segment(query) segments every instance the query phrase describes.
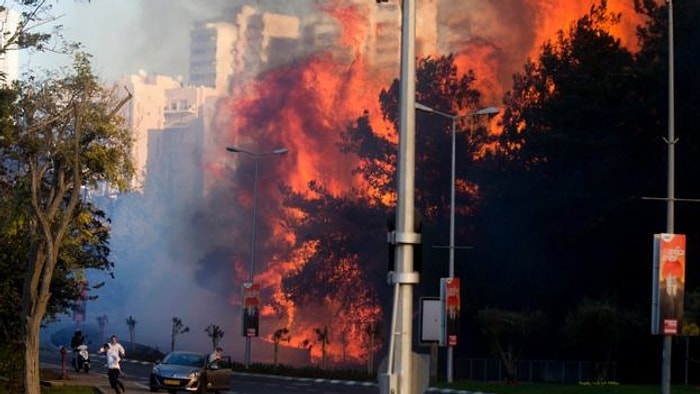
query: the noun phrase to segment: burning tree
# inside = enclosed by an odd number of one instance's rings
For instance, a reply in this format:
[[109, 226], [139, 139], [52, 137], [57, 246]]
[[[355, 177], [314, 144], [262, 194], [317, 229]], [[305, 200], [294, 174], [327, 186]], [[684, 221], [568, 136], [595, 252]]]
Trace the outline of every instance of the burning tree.
[[175, 340], [177, 336], [190, 331], [189, 327], [184, 325], [182, 321], [179, 317], [172, 317], [171, 342], [171, 351], [174, 351], [175, 347]]
[[[395, 203], [395, 165], [397, 150], [396, 128], [398, 121], [398, 80], [379, 95], [382, 115], [395, 127], [386, 134], [373, 130], [370, 112], [363, 113], [341, 133], [340, 150], [357, 164], [353, 172], [361, 178], [359, 186], [341, 194], [317, 181], [309, 182], [308, 190], [296, 192], [289, 187], [283, 187], [284, 206], [294, 213], [287, 218], [287, 227], [295, 234], [292, 252], [284, 259], [292, 262], [290, 271], [282, 280], [282, 287], [287, 301], [314, 311], [313, 318], [328, 318], [323, 323], [334, 332], [346, 332], [344, 343], [362, 343], [367, 325], [383, 318], [381, 300], [389, 300], [389, 289], [385, 282], [387, 268], [386, 255], [375, 253], [385, 249], [386, 220]], [[417, 144], [423, 151], [418, 155], [417, 200], [427, 222], [447, 217], [449, 204], [448, 186], [450, 178], [448, 168], [435, 158], [450, 156], [450, 124], [423, 117], [418, 127]], [[472, 73], [458, 75], [453, 56], [447, 56], [436, 59], [426, 58], [418, 63], [417, 96], [420, 102], [446, 112], [467, 112], [479, 108], [479, 93], [470, 86], [476, 78]], [[460, 165], [458, 199], [461, 214], [469, 214], [475, 200], [473, 189], [466, 177], [478, 153], [493, 140], [485, 128], [459, 123], [460, 139], [457, 146], [464, 153]], [[351, 355], [357, 359], [364, 357], [362, 349], [355, 346]]]

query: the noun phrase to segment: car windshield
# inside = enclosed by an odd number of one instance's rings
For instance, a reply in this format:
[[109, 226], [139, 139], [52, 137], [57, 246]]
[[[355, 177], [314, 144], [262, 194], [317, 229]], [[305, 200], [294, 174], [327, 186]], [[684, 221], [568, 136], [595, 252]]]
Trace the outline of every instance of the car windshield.
[[163, 364], [168, 364], [183, 365], [190, 366], [199, 367], [203, 366], [204, 362], [204, 356], [195, 354], [175, 353], [171, 353], [163, 359]]

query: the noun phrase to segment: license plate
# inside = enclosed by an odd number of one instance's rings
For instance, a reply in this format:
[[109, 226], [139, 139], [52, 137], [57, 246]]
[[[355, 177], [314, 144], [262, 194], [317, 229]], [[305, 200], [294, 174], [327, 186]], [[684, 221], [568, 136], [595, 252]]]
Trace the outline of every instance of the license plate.
[[164, 384], [169, 385], [179, 385], [179, 381], [177, 380], [167, 379], [165, 379], [163, 380]]

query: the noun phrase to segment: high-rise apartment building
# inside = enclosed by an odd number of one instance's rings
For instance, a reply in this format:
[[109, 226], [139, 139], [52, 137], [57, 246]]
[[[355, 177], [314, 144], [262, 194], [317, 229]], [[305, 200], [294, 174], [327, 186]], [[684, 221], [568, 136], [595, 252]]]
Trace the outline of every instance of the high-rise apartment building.
[[205, 103], [210, 103], [212, 98], [216, 96], [216, 89], [205, 87], [183, 86], [181, 82], [170, 77], [142, 72], [138, 74], [126, 76], [119, 82], [119, 86], [123, 86], [132, 93], [132, 98], [122, 110], [126, 126], [132, 133], [133, 139], [132, 156], [136, 172], [132, 185], [135, 189], [142, 189], [146, 180], [149, 150], [149, 131], [153, 130], [174, 129], [187, 129], [203, 117]]
[[238, 37], [236, 29], [230, 22], [222, 21], [198, 22], [191, 31], [189, 85], [209, 87], [216, 89], [223, 93], [228, 89], [229, 78], [232, 74], [233, 56], [233, 45]]
[[0, 72], [2, 76], [0, 83], [9, 83], [19, 79], [19, 52], [16, 45], [7, 45], [6, 38], [12, 35], [18, 28], [20, 15], [17, 12], [4, 6], [2, 11], [0, 11], [0, 47], [4, 49], [0, 56]]
[[164, 116], [167, 100], [165, 90], [180, 87], [180, 82], [173, 78], [160, 75], [150, 74], [142, 70], [139, 74], [126, 76], [118, 82], [118, 86], [123, 86], [132, 94], [132, 98], [122, 109], [126, 127], [132, 131], [133, 140], [132, 157], [136, 172], [131, 186], [139, 190], [143, 188], [146, 172], [146, 165], [148, 153], [148, 130], [164, 128], [165, 120]]

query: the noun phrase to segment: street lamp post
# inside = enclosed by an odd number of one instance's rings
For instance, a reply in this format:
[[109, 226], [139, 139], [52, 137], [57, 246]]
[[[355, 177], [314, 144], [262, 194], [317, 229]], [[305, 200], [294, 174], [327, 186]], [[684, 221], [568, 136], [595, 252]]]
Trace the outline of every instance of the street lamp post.
[[[288, 152], [288, 148], [280, 148], [270, 151], [258, 153], [234, 147], [227, 147], [226, 150], [235, 153], [243, 153], [253, 157], [255, 161], [253, 204], [251, 239], [251, 255], [249, 269], [249, 282], [252, 286], [254, 279], [254, 272], [256, 249], [256, 217], [257, 205], [258, 183], [258, 178], [259, 162], [261, 158], [273, 155], [282, 155]], [[250, 336], [243, 329], [242, 331], [245, 336], [245, 368], [248, 368], [250, 364], [251, 342]], [[243, 318], [240, 324], [244, 324]]]
[[[459, 119], [484, 115], [496, 115], [500, 110], [496, 107], [487, 107], [471, 113], [461, 115], [445, 113], [423, 104], [416, 102], [415, 108], [422, 111], [442, 116], [451, 119], [452, 124], [451, 128], [452, 132], [451, 151], [451, 169], [450, 192], [450, 211], [449, 248], [449, 278], [454, 278], [454, 258], [455, 246], [454, 242], [455, 230], [455, 189], [456, 177], [455, 173], [456, 161], [456, 124]], [[454, 360], [453, 347], [448, 345], [447, 348], [447, 382], [453, 382], [453, 368]]]

